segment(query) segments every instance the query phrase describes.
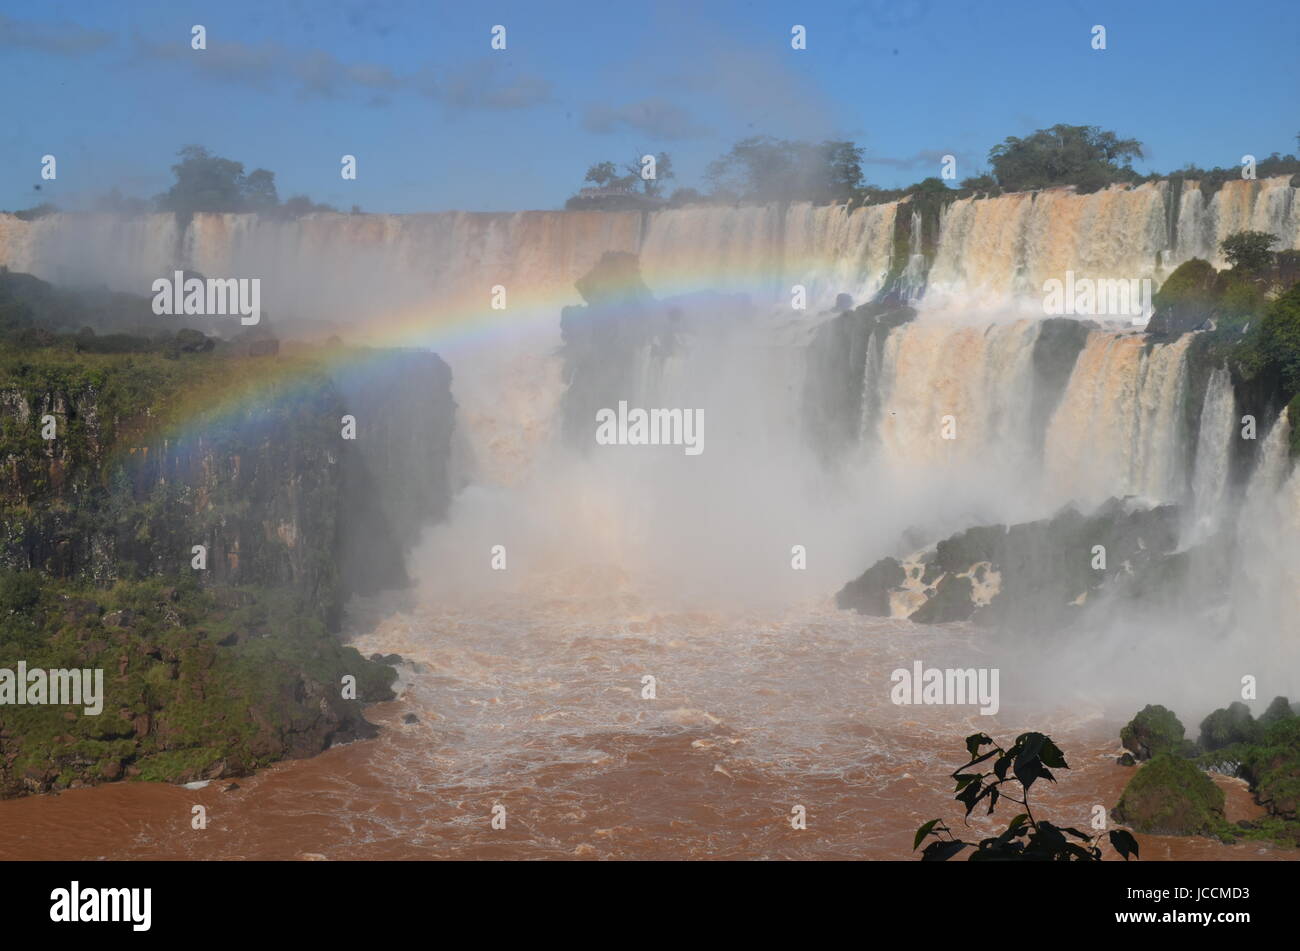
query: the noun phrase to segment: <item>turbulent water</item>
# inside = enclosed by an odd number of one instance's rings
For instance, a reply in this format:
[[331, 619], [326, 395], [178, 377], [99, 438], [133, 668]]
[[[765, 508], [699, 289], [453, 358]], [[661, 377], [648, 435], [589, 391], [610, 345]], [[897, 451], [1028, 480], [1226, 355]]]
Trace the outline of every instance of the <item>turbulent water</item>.
[[[1246, 484], [1233, 484], [1229, 461], [1239, 415], [1225, 371], [1214, 369], [1197, 412], [1187, 414], [1189, 337], [1153, 345], [1128, 325], [1088, 328], [1071, 363], [1048, 380], [1034, 355], [1044, 333], [1040, 286], [1070, 269], [1078, 276], [1162, 279], [1181, 259], [1216, 256], [1217, 240], [1240, 227], [1267, 228], [1300, 248], [1296, 190], [1280, 179], [1229, 183], [1206, 202], [1190, 183], [1174, 198], [1166, 182], [1079, 196], [1068, 190], [955, 202], [944, 212], [927, 275], [922, 218], [903, 205], [704, 207], [657, 212], [313, 216], [297, 222], [202, 214], [182, 233], [171, 217], [52, 216], [30, 224], [0, 217], [0, 263], [56, 281], [99, 282], [140, 293], [177, 266], [214, 276], [261, 276], [269, 314], [334, 321], [349, 339], [431, 343], [452, 363], [463, 491], [412, 558], [413, 592], [353, 606], [348, 633], [362, 650], [402, 654], [401, 699], [371, 712], [386, 727], [381, 738], [268, 770], [229, 792], [123, 784], [0, 805], [0, 857], [906, 857], [919, 822], [954, 813], [947, 774], [960, 763], [961, 738], [980, 729], [1005, 738], [1030, 727], [1052, 732], [1074, 768], [1043, 801], [1076, 825], [1089, 821], [1093, 804], [1112, 806], [1130, 773], [1114, 765], [1119, 725], [1143, 702], [1169, 702], [1190, 722], [1232, 699], [1238, 667], [1295, 673], [1300, 482], [1286, 459], [1286, 421], [1260, 420], [1261, 451]], [[904, 539], [926, 544], [974, 524], [1044, 517], [1066, 502], [1093, 503], [1115, 494], [1190, 504], [1189, 541], [1234, 523], [1248, 571], [1227, 580], [1239, 610], [1219, 640], [1191, 645], [1173, 631], [1112, 631], [1090, 643], [1052, 641], [1037, 657], [960, 626], [937, 628], [834, 611], [828, 596]], [[574, 452], [558, 440], [566, 384], [559, 349], [559, 308], [581, 302], [573, 284], [608, 251], [635, 252], [652, 294], [680, 300], [680, 345], [669, 355], [645, 353], [627, 397], [655, 406], [704, 408], [706, 451], [692, 458], [675, 446]], [[815, 368], [804, 356], [840, 293], [860, 303], [882, 289], [892, 268], [919, 301], [920, 318], [870, 340], [848, 413], [855, 443], [830, 462], [810, 449], [800, 399]], [[894, 706], [888, 674], [919, 660], [931, 666], [996, 666], [1004, 672], [1002, 712], [987, 718], [968, 708]], [[1256, 857], [1270, 849], [1151, 837], [1143, 857]], [[515, 302], [476, 339], [439, 335], [482, 311], [497, 284]], [[393, 339], [390, 316], [427, 316], [428, 334]], [[1232, 819], [1255, 814], [1242, 784], [1226, 779]], [[746, 294], [737, 312], [687, 295], [701, 290]], [[208, 805], [211, 828], [190, 832], [189, 805]], [[893, 261], [901, 213], [910, 260]], [[792, 285], [807, 289], [807, 310], [790, 310]], [[493, 571], [489, 552], [504, 545], [509, 568]], [[793, 807], [806, 807], [808, 830], [791, 828]], [[491, 828], [493, 806], [505, 806], [506, 828]]]

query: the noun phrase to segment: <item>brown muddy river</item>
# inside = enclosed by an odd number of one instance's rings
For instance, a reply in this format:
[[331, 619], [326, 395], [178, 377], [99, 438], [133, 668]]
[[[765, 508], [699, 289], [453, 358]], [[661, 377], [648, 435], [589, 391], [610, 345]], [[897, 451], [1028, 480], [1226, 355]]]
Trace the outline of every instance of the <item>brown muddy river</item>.
[[[464, 614], [366, 605], [352, 616], [353, 640], [362, 651], [403, 655], [398, 700], [369, 708], [368, 716], [383, 728], [379, 738], [329, 750], [315, 759], [281, 763], [254, 776], [198, 789], [143, 783], [122, 783], [0, 803], [0, 858], [7, 859], [806, 859], [909, 859], [916, 826], [936, 816], [961, 829], [948, 774], [963, 762], [963, 737], [981, 730], [1007, 742], [1026, 729], [1052, 734], [1071, 764], [1055, 787], [1032, 790], [1036, 815], [1087, 829], [1095, 804], [1113, 807], [1132, 771], [1116, 765], [1118, 728], [1131, 712], [1090, 709], [1076, 702], [1061, 710], [1015, 711], [1005, 699], [998, 716], [981, 716], [974, 707], [896, 706], [889, 700], [890, 671], [930, 657], [990, 666], [980, 633], [858, 617], [820, 605], [782, 618], [648, 613], [632, 598], [512, 603]], [[1226, 845], [1205, 839], [1140, 836], [1143, 859], [1287, 859], [1300, 854], [1255, 844]], [[1230, 820], [1259, 814], [1243, 783], [1223, 778]], [[1000, 810], [992, 819], [973, 819], [970, 839], [1011, 818]], [[191, 829], [192, 806], [207, 809], [207, 829]], [[791, 827], [796, 805], [806, 810], [807, 829]], [[645, 675], [655, 677], [655, 699], [642, 698]], [[493, 828], [494, 807], [504, 807], [504, 828]]]

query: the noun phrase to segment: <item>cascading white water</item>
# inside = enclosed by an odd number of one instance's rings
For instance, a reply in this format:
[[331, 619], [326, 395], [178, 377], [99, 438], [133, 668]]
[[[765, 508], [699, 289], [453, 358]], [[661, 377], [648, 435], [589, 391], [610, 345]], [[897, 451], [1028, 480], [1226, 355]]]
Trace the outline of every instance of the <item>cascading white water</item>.
[[1191, 338], [1185, 336], [1172, 343], [1149, 346], [1142, 335], [1091, 332], [1071, 375], [1063, 398], [1048, 428], [1046, 447], [1046, 474], [1049, 485], [1062, 495], [1094, 503], [1112, 495], [1136, 494], [1154, 501], [1177, 501], [1184, 496], [1183, 442], [1180, 419], [1186, 375], [1185, 355]]
[[1069, 270], [1078, 278], [1107, 279], [1157, 278], [1157, 256], [1167, 245], [1164, 204], [1167, 187], [1164, 182], [1127, 189], [1116, 186], [1088, 195], [1079, 195], [1068, 189], [1052, 189], [1035, 193], [1015, 193], [988, 199], [963, 199], [952, 203], [942, 216], [938, 248], [930, 273], [927, 293], [958, 300], [982, 299], [986, 306], [1019, 298], [1042, 300], [1044, 282], [1053, 279], [1064, 281]]
[[[941, 464], [953, 467], [969, 467], [996, 447], [1000, 463], [1012, 468], [1022, 466], [1030, 451], [1028, 425], [1032, 404], [1032, 352], [1040, 325], [1028, 320], [985, 326], [971, 326], [921, 319], [891, 332], [885, 344], [881, 388], [880, 440], [889, 464], [904, 471]], [[950, 438], [945, 438], [944, 417], [952, 416]]]
[[[1185, 497], [1184, 407], [1189, 339], [1148, 347], [1142, 335], [1091, 330], [1071, 370], [1047, 360], [1064, 392], [1048, 420], [1036, 352], [1050, 325], [994, 312], [1067, 264], [1105, 278], [1156, 273], [1162, 186], [1078, 196], [1063, 192], [956, 204], [944, 217], [933, 274], [949, 307], [923, 307], [915, 322], [868, 336], [857, 429], [872, 446], [833, 473], [803, 443], [797, 404], [809, 373], [800, 348], [839, 292], [866, 299], [890, 271], [897, 207], [686, 208], [649, 214], [315, 216], [296, 222], [202, 215], [183, 237], [163, 216], [92, 224], [87, 237], [69, 215], [26, 224], [0, 217], [0, 262], [52, 278], [102, 279], [133, 292], [175, 267], [266, 276], [269, 309], [341, 321], [347, 339], [403, 343], [384, 333], [389, 314], [412, 309], [453, 368], [458, 430], [474, 450], [471, 481], [413, 559], [422, 599], [362, 605], [360, 649], [406, 656], [399, 688], [418, 723], [389, 712], [381, 738], [256, 777], [224, 805], [237, 836], [174, 837], [175, 801], [147, 840], [219, 844], [229, 857], [286, 857], [265, 842], [388, 858], [536, 856], [658, 857], [911, 855], [911, 828], [951, 805], [945, 760], [973, 726], [964, 708], [895, 708], [886, 672], [913, 662], [999, 667], [1056, 693], [1044, 703], [1004, 681], [1011, 716], [976, 720], [995, 735], [1050, 728], [1078, 772], [1054, 806], [1082, 816], [1113, 789], [1115, 724], [1101, 722], [1099, 704], [1114, 701], [1125, 718], [1141, 703], [1179, 701], [1184, 720], [1236, 697], [1242, 673], [1262, 673], [1261, 691], [1293, 689], [1300, 587], [1300, 475], [1288, 475], [1286, 420], [1267, 433], [1243, 518], [1232, 630], [1193, 642], [1187, 631], [1107, 630], [1072, 644], [1046, 629], [1044, 661], [971, 632], [860, 617], [828, 607], [828, 595], [915, 530], [928, 542], [973, 525], [1041, 517], [1065, 501], [1134, 492], [1165, 501]], [[642, 350], [621, 385], [633, 404], [704, 409], [704, 454], [692, 458], [673, 446], [571, 450], [556, 439], [565, 390], [556, 331], [561, 306], [580, 302], [572, 285], [609, 250], [639, 252], [649, 289], [660, 297], [697, 290], [749, 291], [753, 304], [734, 313], [707, 298], [683, 301], [678, 345], [669, 355]], [[1202, 409], [1192, 488], [1206, 500], [1227, 496], [1225, 423], [1235, 413], [1226, 374], [1215, 371]], [[510, 293], [499, 334], [458, 348], [436, 329], [479, 314], [495, 284]], [[823, 832], [792, 836], [779, 815], [794, 788]], [[512, 831], [491, 829], [485, 819], [494, 800], [508, 796]], [[796, 282], [808, 288], [808, 312], [791, 312], [788, 294]], [[295, 833], [275, 840], [263, 833], [268, 815]], [[864, 782], [874, 786], [878, 808], [862, 809]], [[658, 678], [656, 701], [641, 693], [647, 675]], [[101, 810], [82, 828], [103, 829]]]
[[[386, 331], [389, 314], [415, 315], [410, 340], [446, 350], [441, 328], [478, 324], [496, 328], [486, 344], [450, 354], [462, 433], [469, 436], [476, 460], [473, 478], [496, 484], [516, 481], [553, 437], [552, 419], [565, 389], [556, 354], [558, 310], [581, 301], [573, 285], [609, 250], [638, 253], [644, 280], [658, 298], [704, 290], [742, 291], [772, 318], [711, 346], [723, 363], [743, 352], [799, 347], [841, 292], [860, 303], [879, 290], [891, 268], [899, 210], [910, 216], [912, 257], [919, 260], [921, 216], [899, 202], [858, 208], [799, 204], [762, 206], [698, 206], [652, 212], [526, 212], [513, 214], [313, 215], [294, 221], [245, 215], [198, 215], [182, 235], [167, 214], [124, 218], [57, 214], [31, 223], [0, 215], [0, 264], [62, 281], [97, 282], [146, 295], [152, 280], [182, 266], [209, 275], [261, 276], [269, 315], [333, 319], [350, 339], [403, 344]], [[1033, 357], [1038, 321], [992, 321], [972, 314], [1041, 309], [1042, 282], [1072, 269], [1077, 277], [1162, 277], [1168, 245], [1167, 182], [1078, 195], [1068, 188], [953, 202], [943, 213], [921, 318], [869, 341], [857, 429], [897, 480], [929, 471], [965, 472], [967, 488], [986, 481], [996, 495], [992, 472], [1035, 474], [1034, 505], [1126, 493], [1173, 501], [1187, 495], [1182, 418], [1187, 340], [1147, 347], [1143, 337], [1098, 330], [1089, 335], [1042, 442], [1031, 430]], [[1184, 183], [1179, 199], [1173, 262], [1193, 254], [1214, 257], [1219, 239], [1239, 227], [1269, 228], [1288, 246], [1300, 244], [1295, 191], [1284, 177], [1258, 182], [1229, 182], [1207, 203], [1194, 183]], [[1190, 484], [1203, 516], [1215, 510], [1227, 484], [1220, 416], [1231, 411], [1224, 378], [1216, 373], [1201, 413], [1202, 437]], [[763, 391], [764, 415], [788, 421], [802, 384], [783, 369], [781, 389]], [[712, 372], [689, 354], [669, 367], [669, 379]], [[492, 289], [500, 285], [511, 305], [494, 318], [487, 309]], [[807, 289], [807, 311], [790, 309], [791, 287]], [[941, 438], [942, 417], [954, 417], [956, 439]], [[913, 259], [902, 270], [921, 280]], [[428, 337], [417, 332], [427, 314]]]
[[1202, 406], [1192, 481], [1193, 537], [1204, 537], [1213, 531], [1220, 516], [1228, 482], [1231, 446], [1236, 427], [1235, 402], [1229, 373], [1226, 367], [1217, 367], [1211, 374]]

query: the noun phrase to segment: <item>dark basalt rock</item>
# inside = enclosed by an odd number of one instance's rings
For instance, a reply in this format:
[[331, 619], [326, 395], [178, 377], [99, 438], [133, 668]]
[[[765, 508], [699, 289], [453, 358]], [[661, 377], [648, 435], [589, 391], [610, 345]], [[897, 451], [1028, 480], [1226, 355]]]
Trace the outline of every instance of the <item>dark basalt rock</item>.
[[841, 609], [852, 609], [863, 615], [890, 616], [890, 591], [902, 585], [905, 578], [904, 569], [896, 559], [884, 558], [877, 562], [857, 579], [846, 585], [836, 596], [837, 606]]
[[[1176, 552], [1179, 509], [1171, 504], [1147, 508], [1131, 500], [1111, 499], [1086, 516], [1069, 506], [1050, 519], [1012, 525], [976, 526], [940, 541], [920, 557], [925, 601], [913, 610], [910, 619], [924, 623], [970, 620], [985, 626], [1026, 630], [1069, 627], [1086, 611], [1102, 612], [1097, 602], [1122, 602], [1131, 607], [1155, 606], [1180, 596], [1193, 565], [1187, 552]], [[836, 595], [839, 607], [873, 615], [889, 615], [891, 593], [904, 590], [907, 570], [895, 557], [880, 560]], [[1094, 567], [1096, 545], [1105, 548], [1105, 562]], [[988, 603], [977, 604], [973, 598], [982, 591]]]
[[936, 587], [935, 592], [925, 603], [910, 615], [910, 619], [918, 623], [935, 624], [967, 620], [974, 614], [975, 606], [972, 600], [973, 586], [970, 578], [949, 573], [944, 575]]
[[1244, 703], [1237, 701], [1225, 709], [1218, 709], [1205, 718], [1200, 726], [1200, 744], [1206, 751], [1216, 751], [1235, 744], [1253, 742], [1258, 735], [1259, 729], [1249, 709]]

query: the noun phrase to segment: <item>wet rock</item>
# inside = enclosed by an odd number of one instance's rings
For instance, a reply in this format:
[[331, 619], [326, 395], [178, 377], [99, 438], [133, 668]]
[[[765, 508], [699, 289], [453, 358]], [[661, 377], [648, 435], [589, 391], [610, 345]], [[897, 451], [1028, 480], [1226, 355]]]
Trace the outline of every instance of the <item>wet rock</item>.
[[1129, 782], [1113, 812], [1114, 818], [1140, 833], [1166, 835], [1211, 835], [1221, 830], [1224, 824], [1224, 792], [1190, 761], [1167, 753], [1160, 753], [1143, 766]]
[[1264, 713], [1258, 718], [1257, 723], [1262, 727], [1267, 727], [1273, 724], [1289, 718], [1295, 715], [1287, 698], [1279, 695], [1270, 704]]
[[937, 624], [968, 620], [973, 616], [976, 606], [972, 598], [974, 587], [969, 577], [949, 573], [943, 576], [936, 587], [933, 595], [920, 607], [910, 615], [910, 619], [918, 623]]
[[1180, 751], [1184, 738], [1185, 728], [1171, 711], [1160, 705], [1147, 705], [1130, 722], [1121, 729], [1120, 736], [1122, 744], [1137, 761], [1145, 761], [1162, 752], [1176, 753]]
[[[924, 567], [918, 583], [904, 584], [907, 572], [896, 558], [883, 558], [837, 594], [838, 607], [888, 617], [892, 593], [908, 593], [908, 598], [923, 597], [909, 617], [924, 624], [969, 620], [984, 626], [1025, 631], [1062, 630], [1073, 625], [1086, 610], [1097, 615], [1121, 607], [1141, 609], [1182, 594], [1189, 561], [1177, 548], [1179, 511], [1173, 504], [1148, 507], [1138, 499], [1110, 499], [1087, 516], [1069, 505], [1049, 519], [1010, 525], [978, 525], [940, 541], [916, 557]], [[1103, 562], [1094, 560], [1098, 545], [1106, 554]]]
[[1218, 709], [1205, 718], [1200, 727], [1200, 744], [1206, 751], [1215, 751], [1231, 745], [1241, 743], [1248, 744], [1254, 742], [1259, 731], [1247, 705], [1237, 700], [1227, 708]]
[[837, 606], [841, 609], [851, 609], [860, 614], [887, 617], [891, 615], [890, 592], [904, 583], [905, 573], [900, 562], [893, 558], [884, 558], [875, 563], [857, 579], [847, 584], [836, 596]]

